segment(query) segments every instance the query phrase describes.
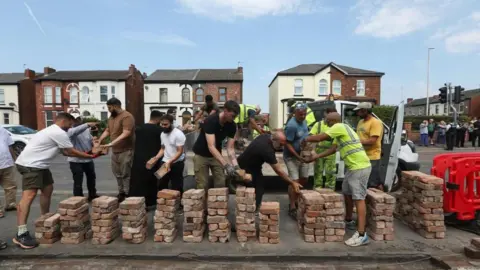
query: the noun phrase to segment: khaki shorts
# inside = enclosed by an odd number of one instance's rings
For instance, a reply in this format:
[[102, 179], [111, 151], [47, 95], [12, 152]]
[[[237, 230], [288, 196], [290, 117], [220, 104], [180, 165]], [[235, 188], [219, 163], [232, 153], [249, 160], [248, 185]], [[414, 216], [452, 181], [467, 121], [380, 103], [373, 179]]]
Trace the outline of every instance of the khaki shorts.
[[371, 166], [366, 168], [357, 170], [348, 170], [345, 174], [344, 179], [342, 185], [342, 194], [352, 196], [352, 200], [365, 200], [367, 193], [367, 186], [371, 171]]
[[41, 190], [48, 186], [52, 185], [54, 182], [53, 177], [49, 169], [42, 169], [29, 167], [25, 167], [17, 164], [17, 169], [22, 176], [22, 186], [23, 190], [41, 189]]
[[[303, 163], [294, 157], [287, 157], [289, 158], [284, 158], [285, 165], [286, 165], [289, 176], [292, 180], [297, 181], [300, 179], [304, 179], [308, 178], [309, 174], [309, 164], [305, 163]], [[306, 183], [302, 183], [300, 184], [304, 184]]]

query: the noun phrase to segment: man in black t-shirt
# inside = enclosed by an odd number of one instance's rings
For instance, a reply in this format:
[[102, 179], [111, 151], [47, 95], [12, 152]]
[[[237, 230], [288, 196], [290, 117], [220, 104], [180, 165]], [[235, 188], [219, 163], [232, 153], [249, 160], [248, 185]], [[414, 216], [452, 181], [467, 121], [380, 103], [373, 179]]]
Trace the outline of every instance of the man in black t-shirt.
[[[215, 187], [225, 187], [225, 172], [230, 176], [235, 176], [238, 165], [234, 148], [234, 138], [236, 131], [236, 125], [233, 121], [239, 112], [239, 105], [235, 101], [229, 100], [224, 105], [224, 109], [221, 113], [211, 115], [205, 119], [197, 139], [193, 147], [194, 157], [194, 167], [197, 189], [203, 188], [208, 190], [208, 185], [209, 169], [212, 173]], [[227, 150], [228, 160], [225, 160], [222, 155], [222, 141], [227, 137]]]
[[196, 115], [193, 122], [192, 121], [193, 124], [203, 117], [205, 113], [209, 116], [217, 113], [218, 111], [219, 113], [219, 109], [216, 103], [214, 102], [213, 101], [213, 97], [210, 95], [206, 95], [205, 99], [205, 103], [200, 109]]
[[284, 133], [280, 131], [275, 131], [272, 135], [266, 134], [260, 135], [253, 141], [249, 145], [243, 153], [238, 158], [238, 163], [241, 169], [243, 169], [248, 173], [252, 175], [252, 182], [248, 185], [255, 187], [256, 197], [256, 209], [258, 210], [260, 206], [264, 192], [264, 178], [262, 172], [263, 163], [269, 164], [276, 173], [285, 181], [290, 184], [297, 194], [302, 186], [298, 183], [291, 180], [283, 170], [278, 162], [275, 154], [275, 150], [273, 146], [274, 142], [276, 142], [283, 146], [286, 142], [286, 138]]

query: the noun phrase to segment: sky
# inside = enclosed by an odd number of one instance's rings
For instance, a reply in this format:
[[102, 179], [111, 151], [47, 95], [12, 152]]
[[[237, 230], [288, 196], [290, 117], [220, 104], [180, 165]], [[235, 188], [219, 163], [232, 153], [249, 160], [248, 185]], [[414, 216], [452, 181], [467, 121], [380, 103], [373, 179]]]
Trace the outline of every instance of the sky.
[[156, 69], [216, 68], [236, 68], [239, 63], [244, 67], [244, 104], [261, 104], [263, 111], [268, 111], [268, 86], [277, 72], [302, 64], [334, 62], [338, 64], [383, 72], [381, 104], [397, 104], [404, 99], [425, 97], [427, 90], [427, 68], [428, 48], [434, 48], [430, 53], [430, 95], [436, 94], [446, 81], [470, 89], [480, 88], [480, 0], [219, 0], [8, 0], [0, 0], [0, 18], [2, 22], [0, 49], [0, 72], [23, 72], [25, 67], [41, 72], [44, 66], [50, 66], [59, 70], [126, 69], [131, 64], [150, 75]]

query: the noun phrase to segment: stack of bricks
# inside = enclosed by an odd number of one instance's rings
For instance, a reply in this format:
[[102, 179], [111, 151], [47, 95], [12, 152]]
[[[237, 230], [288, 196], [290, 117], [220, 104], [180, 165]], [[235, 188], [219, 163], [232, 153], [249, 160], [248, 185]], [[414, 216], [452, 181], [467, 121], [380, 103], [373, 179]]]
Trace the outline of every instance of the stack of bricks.
[[35, 221], [35, 238], [39, 244], [52, 244], [60, 240], [61, 235], [60, 226], [60, 214], [56, 213], [48, 213], [41, 216]]
[[62, 231], [61, 244], [77, 244], [81, 243], [86, 239], [91, 238], [92, 234], [89, 211], [89, 206], [86, 197], [75, 196], [60, 202], [58, 212], [60, 215], [61, 233]]
[[183, 241], [193, 243], [198, 243], [202, 242], [205, 229], [205, 202], [206, 204], [205, 189], [191, 189], [183, 193], [182, 202], [184, 208], [183, 237]]
[[416, 171], [404, 171], [402, 174], [402, 186], [401, 191], [396, 194], [397, 202], [394, 215], [405, 223], [423, 237], [429, 239], [443, 239], [445, 236], [446, 228], [444, 223], [443, 204], [443, 179]]
[[122, 238], [130, 243], [136, 244], [143, 243], [147, 236], [147, 219], [145, 201], [145, 197], [129, 197], [123, 201], [120, 205], [120, 216], [122, 223]]
[[260, 212], [259, 217], [260, 221], [259, 230], [260, 230], [259, 235], [259, 242], [263, 244], [277, 244], [280, 242], [279, 231], [279, 220], [280, 206], [278, 202], [262, 202], [259, 212]]
[[302, 190], [298, 198], [297, 219], [297, 223], [299, 231], [303, 235], [305, 242], [314, 243], [312, 242], [321, 243], [325, 242], [326, 215], [326, 211], [324, 205], [324, 200], [320, 193], [310, 190]]
[[157, 193], [157, 209], [154, 216], [154, 226], [155, 230], [154, 241], [157, 242], [161, 242], [172, 243], [175, 239], [177, 235], [177, 231], [176, 227], [177, 223], [177, 216], [176, 214], [179, 208], [180, 202], [180, 192], [175, 190], [163, 189]]
[[102, 196], [97, 198], [92, 201], [92, 212], [91, 216], [92, 222], [92, 229], [93, 233], [92, 244], [98, 245], [102, 245], [109, 244], [119, 236], [120, 232], [120, 227], [118, 219], [119, 211], [118, 199], [114, 197]]
[[[341, 242], [344, 240], [345, 230], [345, 214], [344, 195], [337, 193], [330, 189], [322, 188], [318, 188], [314, 190], [319, 193], [323, 199], [324, 203], [325, 213], [325, 242]], [[319, 220], [323, 220], [321, 217]]]
[[249, 240], [256, 240], [255, 212], [256, 208], [255, 188], [247, 188], [243, 186], [238, 186], [236, 190], [236, 229], [236, 233], [238, 242], [246, 242]]
[[230, 240], [231, 231], [231, 227], [230, 223], [228, 219], [228, 195], [229, 193], [228, 188], [212, 188], [208, 190], [208, 200], [207, 204], [208, 210], [207, 222], [208, 226], [208, 231], [209, 233], [208, 238], [210, 242], [218, 242], [225, 243]]
[[378, 189], [371, 188], [367, 190], [367, 196], [366, 200], [367, 206], [367, 232], [369, 237], [376, 241], [381, 241], [383, 240], [390, 241], [394, 240], [394, 222], [393, 213], [395, 206], [395, 198], [392, 196]]

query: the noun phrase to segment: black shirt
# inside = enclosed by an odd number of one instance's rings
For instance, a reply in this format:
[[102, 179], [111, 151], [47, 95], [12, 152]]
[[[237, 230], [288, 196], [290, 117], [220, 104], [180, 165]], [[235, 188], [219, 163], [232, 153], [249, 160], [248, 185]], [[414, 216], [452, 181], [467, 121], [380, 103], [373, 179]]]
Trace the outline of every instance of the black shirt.
[[241, 155], [237, 159], [240, 168], [253, 173], [261, 174], [262, 168], [263, 163], [273, 164], [277, 164], [277, 161], [274, 148], [269, 134], [263, 134], [258, 136], [255, 140], [253, 140]]
[[228, 123], [224, 123], [224, 127], [220, 125], [219, 114], [215, 114], [206, 118], [201, 128], [200, 133], [193, 147], [193, 152], [197, 155], [205, 157], [213, 157], [209, 150], [205, 134], [215, 134], [215, 142], [217, 150], [221, 153], [221, 148], [223, 140], [228, 137], [233, 139], [235, 135], [236, 131], [236, 125], [234, 122]]

